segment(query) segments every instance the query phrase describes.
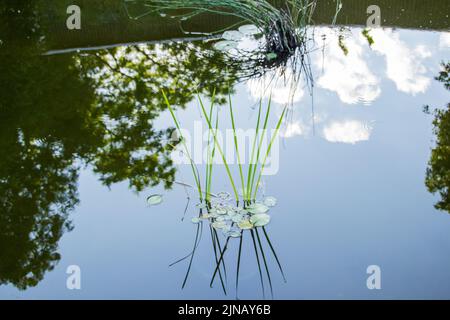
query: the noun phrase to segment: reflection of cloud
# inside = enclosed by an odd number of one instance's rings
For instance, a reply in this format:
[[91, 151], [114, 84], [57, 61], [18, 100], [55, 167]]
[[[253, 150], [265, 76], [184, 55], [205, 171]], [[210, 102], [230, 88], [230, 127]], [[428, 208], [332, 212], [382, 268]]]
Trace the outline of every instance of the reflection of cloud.
[[325, 28], [321, 28], [317, 34], [319, 37], [326, 36], [327, 42], [327, 46], [323, 55], [318, 55], [315, 61], [317, 68], [324, 68], [323, 74], [318, 80], [318, 85], [323, 88], [336, 92], [343, 103], [354, 104], [361, 101], [368, 102], [374, 101], [380, 94], [379, 81], [368, 67], [363, 55], [363, 44], [362, 40], [355, 36], [345, 38], [345, 45], [348, 50], [347, 56], [339, 46], [339, 37], [333, 29]]
[[279, 104], [285, 104], [294, 103], [300, 101], [304, 94], [304, 90], [301, 86], [302, 81], [294, 73], [291, 68], [287, 68], [281, 75], [282, 70], [278, 69], [275, 71], [269, 71], [259, 78], [250, 79], [247, 83], [248, 89], [253, 98], [257, 99], [273, 97], [271, 100]]
[[378, 28], [371, 31], [372, 36], [375, 41], [373, 49], [386, 57], [387, 65], [387, 77], [396, 83], [397, 89], [403, 92], [414, 94], [425, 92], [430, 84], [430, 79], [424, 76], [427, 70], [423, 64], [423, 60], [431, 55], [431, 52], [423, 46], [420, 45], [413, 49], [409, 48], [404, 42], [400, 40], [399, 35], [388, 29], [382, 29]]
[[370, 125], [356, 120], [347, 120], [345, 121], [335, 121], [330, 124], [323, 129], [323, 133], [326, 140], [330, 142], [335, 142], [353, 144], [363, 141], [368, 141], [370, 137], [372, 129]]
[[446, 49], [450, 49], [450, 32], [444, 32], [440, 33], [440, 39], [439, 44], [440, 48]]
[[296, 122], [289, 123], [281, 130], [280, 131], [280, 136], [285, 138], [289, 138], [302, 135], [305, 133], [305, 130], [300, 122], [301, 121], [294, 121]]

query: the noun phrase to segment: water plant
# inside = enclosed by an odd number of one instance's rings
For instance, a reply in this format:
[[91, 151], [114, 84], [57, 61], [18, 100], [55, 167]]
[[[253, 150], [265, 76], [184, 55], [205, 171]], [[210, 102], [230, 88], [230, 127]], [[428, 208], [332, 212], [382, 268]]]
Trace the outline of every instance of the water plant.
[[[238, 24], [247, 23], [251, 24], [257, 27], [267, 39], [266, 46], [266, 51], [279, 55], [292, 54], [295, 50], [302, 42], [305, 35], [305, 27], [310, 24], [317, 4], [317, 0], [287, 0], [284, 5], [278, 8], [274, 6], [266, 0], [124, 0], [126, 5], [133, 3], [143, 3], [148, 10], [133, 18], [137, 19], [150, 14], [157, 14], [183, 20], [187, 20], [204, 13], [214, 13], [220, 15], [224, 15], [233, 16], [241, 20]], [[336, 15], [333, 20], [333, 24], [336, 21], [336, 17], [342, 6], [340, 0], [336, 0]], [[216, 34], [225, 30], [216, 30]]]
[[[234, 148], [238, 162], [238, 169], [239, 181], [242, 187], [242, 196], [238, 191], [232, 170], [225, 157], [223, 148], [219, 142], [217, 135], [219, 119], [218, 107], [215, 111], [215, 92], [212, 96], [208, 111], [199, 94], [198, 99], [201, 110], [209, 129], [208, 134], [207, 158], [204, 187], [198, 169], [193, 161], [183, 137], [179, 122], [166, 94], [162, 92], [166, 103], [182, 141], [181, 145], [186, 155], [190, 161], [191, 169], [196, 185], [200, 202], [196, 206], [199, 211], [197, 215], [191, 220], [197, 227], [193, 248], [189, 254], [171, 264], [173, 265], [185, 260], [190, 259], [182, 287], [186, 284], [196, 251], [202, 236], [204, 222], [209, 227], [216, 266], [210, 282], [211, 288], [218, 275], [222, 289], [226, 295], [227, 270], [224, 257], [232, 239], [239, 239], [239, 246], [236, 270], [236, 297], [238, 292], [240, 266], [242, 258], [242, 246], [245, 233], [250, 233], [255, 254], [264, 298], [265, 296], [264, 271], [273, 297], [272, 282], [264, 248], [269, 248], [276, 261], [284, 280], [286, 281], [282, 267], [275, 250], [270, 240], [266, 227], [271, 219], [269, 212], [276, 204], [277, 200], [273, 197], [258, 198], [258, 188], [266, 165], [267, 159], [285, 116], [286, 107], [283, 111], [277, 122], [266, 149], [263, 140], [268, 130], [269, 116], [271, 112], [271, 101], [270, 99], [263, 118], [263, 112], [262, 99], [259, 104], [256, 126], [256, 133], [251, 144], [252, 148], [250, 161], [246, 169], [241, 162], [239, 151], [235, 119], [230, 94], [228, 98], [228, 104], [233, 132]], [[212, 183], [213, 163], [216, 153], [222, 159], [231, 187], [233, 196], [227, 192], [212, 193]], [[224, 244], [219, 236], [221, 232], [225, 237]]]

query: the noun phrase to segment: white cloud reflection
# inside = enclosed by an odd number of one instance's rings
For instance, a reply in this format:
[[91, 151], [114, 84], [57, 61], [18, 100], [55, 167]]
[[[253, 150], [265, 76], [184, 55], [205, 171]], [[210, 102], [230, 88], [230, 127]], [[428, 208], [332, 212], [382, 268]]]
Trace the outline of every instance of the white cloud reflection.
[[356, 29], [352, 31], [352, 35], [345, 38], [345, 45], [348, 50], [347, 56], [339, 46], [339, 35], [335, 30], [328, 28], [319, 28], [317, 35], [317, 39], [326, 36], [327, 44], [323, 54], [317, 55], [315, 60], [315, 64], [318, 70], [321, 70], [323, 65], [323, 75], [319, 77], [317, 82], [320, 87], [336, 92], [342, 102], [349, 104], [355, 104], [361, 102], [369, 103], [378, 98], [381, 92], [379, 85], [379, 80], [369, 68], [364, 55], [363, 48], [367, 46], [358, 34], [361, 29]]
[[291, 138], [296, 136], [300, 136], [305, 134], [306, 129], [301, 123], [298, 119], [296, 121], [288, 123], [287, 125], [280, 130], [280, 136], [284, 138]]
[[450, 32], [444, 32], [440, 33], [439, 45], [441, 49], [450, 49]]
[[355, 120], [346, 120], [344, 121], [332, 121], [329, 125], [325, 126], [323, 130], [323, 134], [325, 139], [330, 142], [339, 143], [356, 144], [356, 143], [369, 140], [372, 131], [372, 127], [367, 123], [361, 121]]
[[301, 85], [303, 82], [300, 78], [300, 81], [289, 66], [284, 72], [280, 69], [273, 71], [269, 71], [259, 78], [255, 78], [248, 80], [247, 85], [248, 90], [253, 98], [256, 100], [263, 98], [268, 98], [272, 95], [272, 101], [282, 105], [295, 103], [300, 101], [304, 95], [304, 90]]
[[415, 94], [425, 92], [430, 85], [431, 79], [425, 76], [427, 70], [423, 63], [425, 59], [431, 56], [431, 52], [427, 48], [422, 45], [418, 45], [414, 48], [410, 48], [406, 43], [400, 40], [399, 34], [390, 29], [378, 29], [371, 30], [371, 34], [375, 42], [372, 49], [386, 57], [387, 71], [387, 77], [395, 83], [398, 90], [407, 93], [415, 95]]

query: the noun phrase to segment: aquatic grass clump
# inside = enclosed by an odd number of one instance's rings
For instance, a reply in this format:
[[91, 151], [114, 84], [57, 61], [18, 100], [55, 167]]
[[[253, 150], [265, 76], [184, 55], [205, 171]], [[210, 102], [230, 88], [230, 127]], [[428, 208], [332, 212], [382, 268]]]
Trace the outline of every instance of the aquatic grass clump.
[[[182, 20], [187, 20], [204, 13], [212, 13], [222, 15], [230, 15], [239, 18], [244, 22], [252, 24], [262, 31], [267, 40], [267, 52], [282, 53], [293, 53], [297, 47], [301, 42], [305, 32], [301, 29], [311, 22], [313, 13], [315, 9], [317, 0], [288, 0], [285, 5], [279, 9], [275, 7], [265, 0], [124, 0], [126, 4], [133, 3], [143, 3], [148, 11], [134, 18], [140, 18], [147, 15], [156, 13], [163, 16], [168, 16]], [[225, 30], [217, 30], [216, 33], [222, 32]]]
[[[215, 268], [210, 283], [212, 288], [217, 275], [224, 293], [226, 294], [227, 270], [225, 263], [225, 256], [231, 239], [239, 238], [239, 246], [236, 271], [236, 297], [238, 292], [240, 266], [242, 259], [242, 249], [244, 234], [249, 232], [251, 236], [264, 297], [265, 298], [264, 269], [273, 298], [272, 282], [265, 252], [264, 239], [273, 256], [284, 279], [286, 281], [282, 267], [268, 234], [265, 228], [272, 219], [268, 212], [278, 203], [274, 197], [266, 197], [257, 201], [257, 192], [267, 159], [285, 116], [286, 107], [283, 111], [278, 121], [274, 132], [266, 149], [263, 149], [263, 139], [268, 127], [268, 121], [271, 110], [270, 99], [262, 124], [262, 100], [259, 105], [258, 117], [256, 125], [257, 133], [253, 139], [250, 163], [248, 167], [246, 180], [244, 176], [245, 170], [241, 164], [233, 108], [230, 95], [229, 99], [229, 108], [234, 136], [234, 145], [239, 166], [239, 175], [244, 195], [239, 195], [233, 175], [217, 137], [219, 114], [217, 109], [215, 122], [213, 118], [214, 112], [215, 92], [214, 90], [208, 112], [200, 96], [197, 97], [209, 129], [208, 138], [205, 186], [202, 187], [199, 171], [193, 161], [186, 144], [182, 142], [185, 154], [190, 160], [191, 167], [197, 188], [200, 202], [196, 206], [199, 211], [191, 220], [197, 227], [193, 248], [189, 254], [171, 264], [171, 266], [188, 259], [189, 263], [182, 287], [186, 285], [196, 251], [201, 240], [203, 229], [203, 224], [207, 223], [210, 231], [215, 263]], [[212, 182], [213, 162], [216, 151], [218, 152], [223, 161], [233, 192], [234, 198], [227, 192], [212, 193]], [[162, 92], [168, 108], [182, 140], [184, 140], [179, 122], [166, 94]], [[226, 237], [225, 244], [220, 241], [220, 234]], [[261, 230], [264, 237], [259, 236]]]

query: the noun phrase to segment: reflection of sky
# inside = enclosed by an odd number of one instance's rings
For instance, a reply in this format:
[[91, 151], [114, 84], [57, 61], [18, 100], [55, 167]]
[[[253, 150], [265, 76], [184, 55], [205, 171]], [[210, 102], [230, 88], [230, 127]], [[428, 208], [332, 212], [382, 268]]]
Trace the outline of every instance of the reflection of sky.
[[[449, 99], [441, 84], [431, 79], [439, 71], [439, 62], [448, 56], [448, 50], [443, 45], [446, 36], [435, 33], [389, 30], [372, 34], [376, 43], [372, 50], [359, 39], [348, 45], [357, 48], [350, 58], [356, 65], [348, 64], [336, 51], [325, 59], [325, 69], [314, 67], [317, 83], [314, 93], [315, 105], [315, 136], [312, 129], [310, 97], [305, 93], [295, 104], [289, 126], [284, 128], [285, 141], [282, 147], [279, 175], [266, 178], [268, 193], [278, 198], [278, 205], [273, 212], [273, 221], [268, 229], [286, 272], [289, 283], [284, 284], [277, 273], [274, 261], [270, 262], [276, 298], [450, 298], [450, 216], [432, 209], [436, 199], [425, 190], [424, 175], [432, 140], [431, 117], [422, 113], [422, 105], [444, 105]], [[223, 298], [218, 284], [211, 290], [208, 283], [213, 268], [209, 238], [205, 232], [186, 290], [180, 290], [186, 263], [168, 269], [168, 264], [189, 251], [194, 238], [194, 226], [189, 222], [180, 222], [186, 199], [183, 189], [176, 187], [171, 193], [159, 189], [149, 190], [138, 196], [129, 191], [126, 183], [113, 186], [111, 191], [100, 185], [96, 176], [86, 170], [81, 174], [80, 191], [81, 204], [73, 215], [75, 230], [65, 235], [60, 243], [62, 261], [37, 287], [21, 293], [10, 287], [0, 287], [0, 298], [186, 298]], [[241, 298], [260, 298], [260, 289], [253, 254], [248, 254], [242, 259]], [[238, 125], [247, 127], [255, 121], [255, 113], [247, 106], [255, 104], [255, 99], [248, 96], [248, 86], [240, 85], [234, 100], [239, 111]], [[65, 268], [73, 263], [82, 268], [82, 291], [70, 291], [65, 288]], [[372, 264], [380, 265], [382, 272], [382, 291], [366, 290], [366, 267]], [[200, 117], [197, 107], [193, 104], [178, 115], [187, 128]], [[145, 203], [146, 194], [164, 192], [165, 200], [161, 206], [149, 208]], [[218, 168], [214, 187], [220, 191], [229, 188], [223, 168]], [[183, 166], [177, 179], [190, 180], [190, 167]], [[164, 114], [158, 122], [161, 127], [172, 123], [168, 114]], [[229, 255], [229, 274], [234, 272], [234, 255]], [[362, 86], [353, 77], [368, 80], [369, 86]], [[348, 78], [338, 70], [349, 70], [353, 76]], [[233, 289], [233, 277], [229, 277], [229, 288]], [[395, 43], [396, 50], [386, 50]], [[187, 217], [192, 216], [192, 205]]]
[[[334, 99], [328, 103], [315, 103], [314, 126], [319, 127], [321, 135], [330, 142], [354, 143], [369, 140], [375, 119], [364, 117], [355, 120], [355, 112], [335, 107], [337, 103], [350, 107], [358, 106], [362, 107], [376, 103], [382, 94], [384, 87], [390, 88], [395, 83], [396, 95], [409, 94], [413, 96], [423, 93], [427, 90], [438, 71], [438, 61], [445, 58], [445, 54], [450, 48], [449, 33], [436, 34], [387, 29], [374, 29], [370, 33], [375, 42], [371, 48], [361, 32], [361, 28], [346, 30], [344, 43], [348, 51], [347, 56], [339, 46], [339, 31], [321, 27], [315, 29], [314, 36], [316, 43], [324, 45], [324, 50], [317, 50], [311, 54], [313, 63], [312, 69], [316, 77], [314, 97], [323, 100]], [[253, 97], [268, 97], [268, 86], [274, 91], [274, 101], [282, 104], [291, 101], [286, 98], [293, 85], [290, 81], [284, 81], [280, 78], [270, 81], [265, 77], [262, 82], [252, 81], [248, 86]], [[282, 133], [285, 138], [301, 135], [307, 136], [313, 133], [311, 115], [305, 115], [305, 110], [295, 110], [295, 115]], [[309, 97], [304, 91], [304, 81], [300, 81], [295, 91], [296, 95], [292, 102], [299, 104], [310, 104]], [[351, 116], [343, 117], [348, 112]], [[363, 114], [369, 115], [370, 111]]]

